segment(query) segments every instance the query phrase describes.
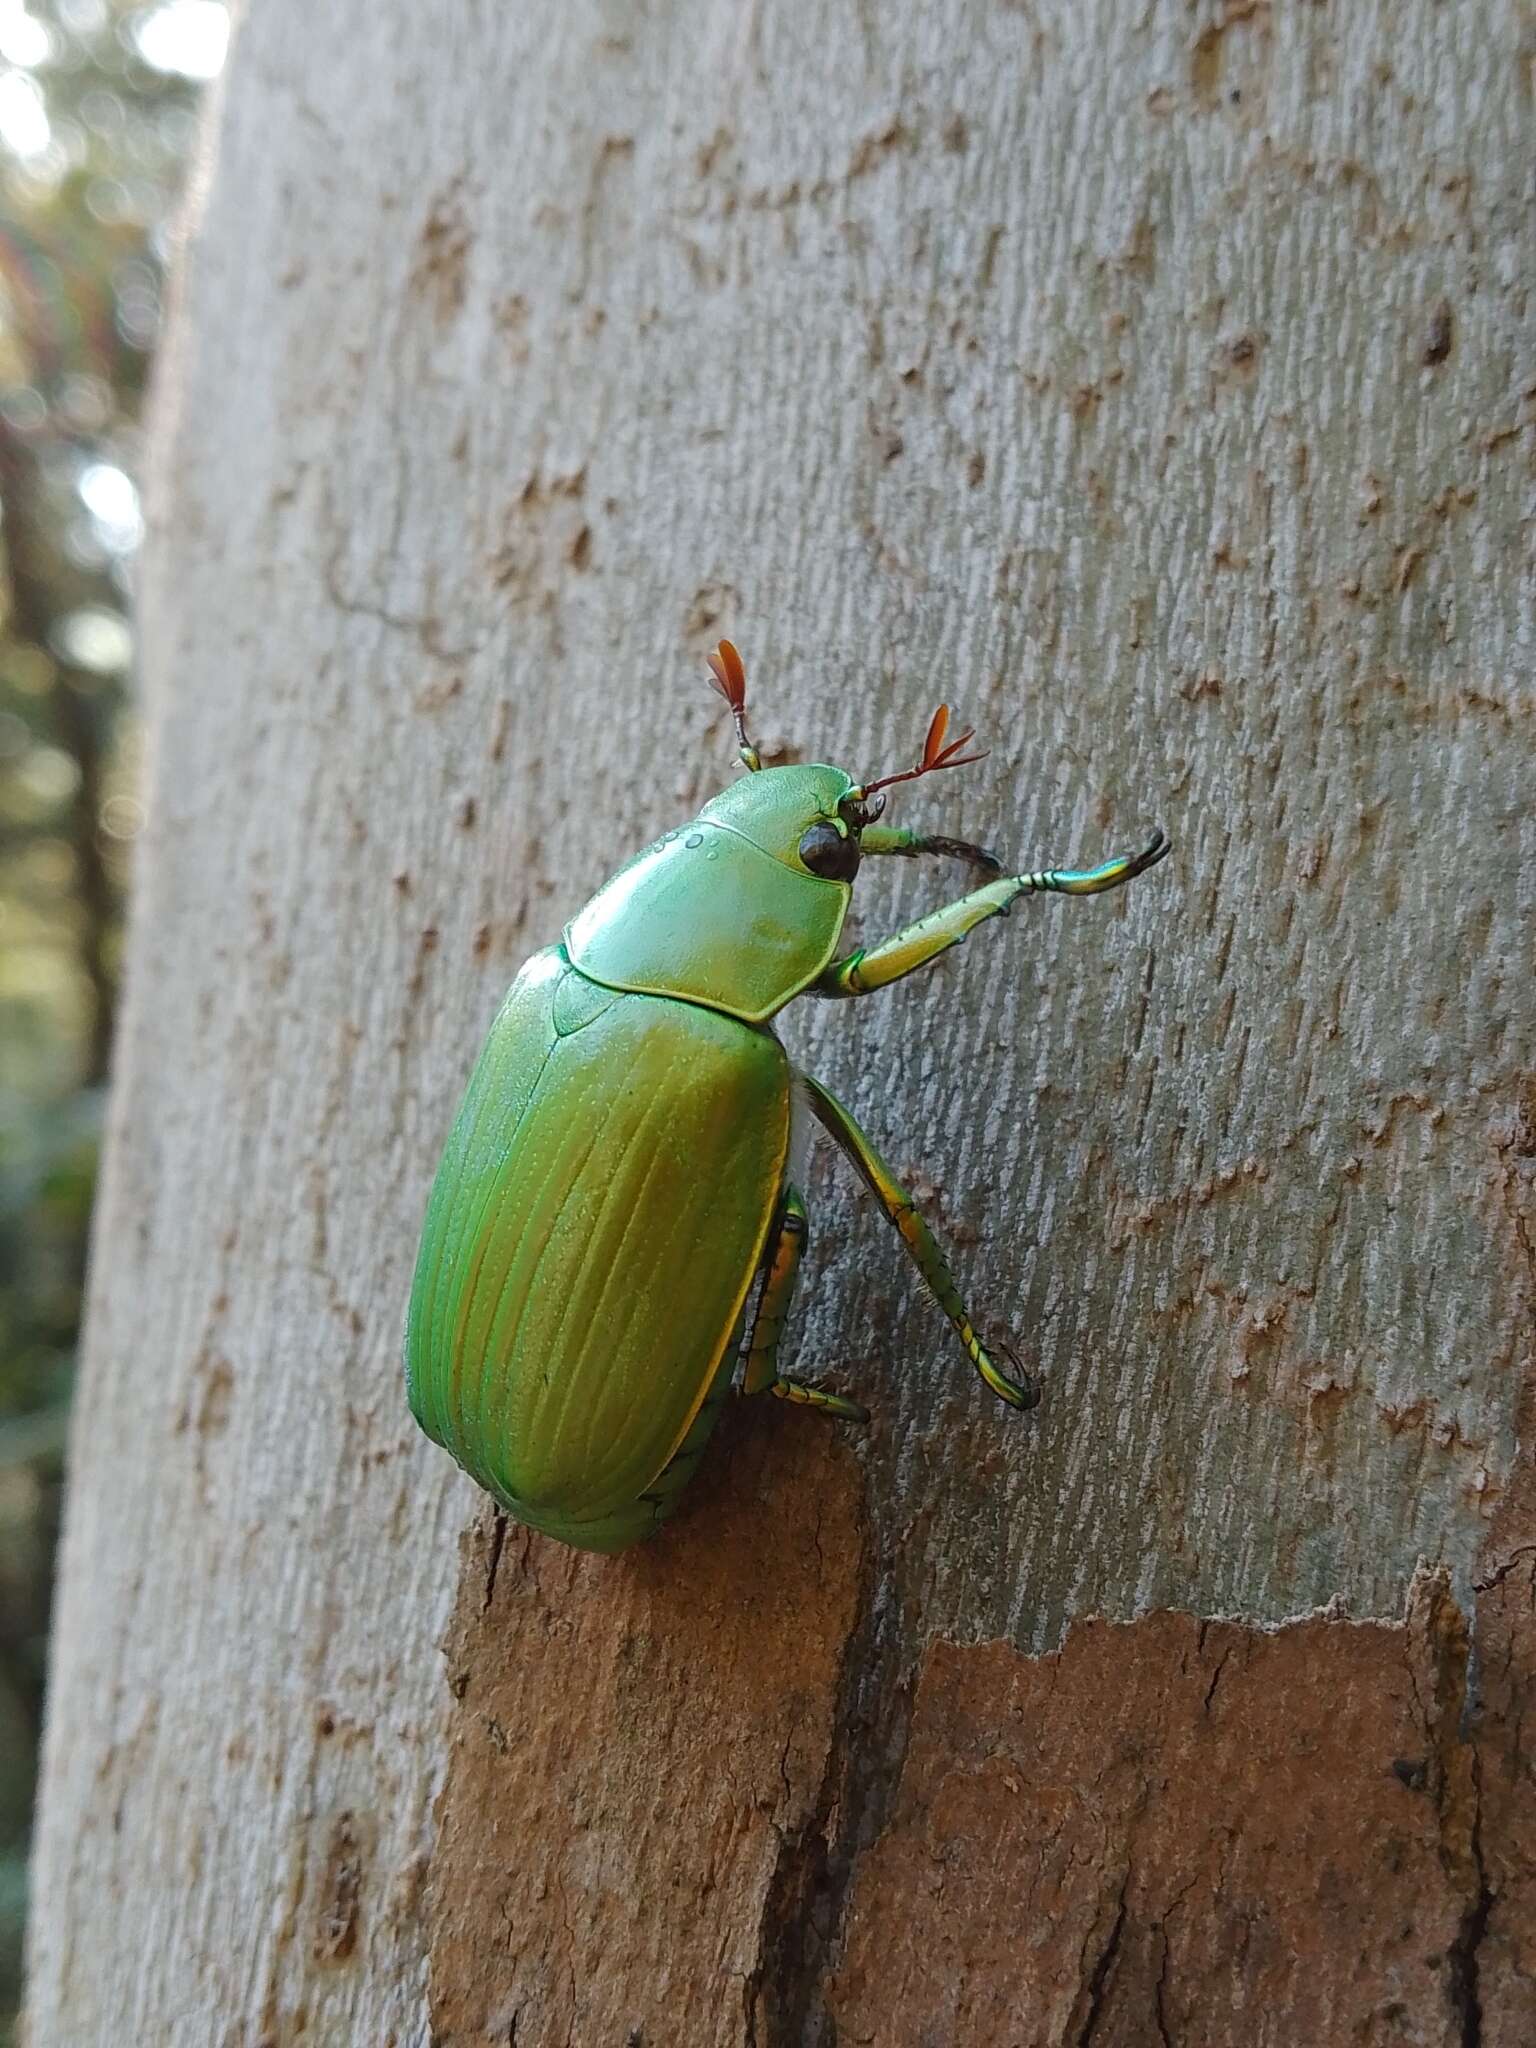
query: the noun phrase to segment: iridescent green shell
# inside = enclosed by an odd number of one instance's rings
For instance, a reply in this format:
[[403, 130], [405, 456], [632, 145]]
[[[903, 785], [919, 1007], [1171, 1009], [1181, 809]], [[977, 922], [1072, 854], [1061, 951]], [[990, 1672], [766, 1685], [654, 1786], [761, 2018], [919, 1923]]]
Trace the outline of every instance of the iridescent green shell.
[[514, 981], [475, 1069], [432, 1189], [407, 1320], [406, 1365], [411, 1407], [422, 1427], [519, 1520], [580, 1547], [616, 1551], [650, 1533], [670, 1507], [715, 1419], [705, 1402], [730, 1374], [733, 1342], [778, 1200], [789, 1144], [791, 1067], [776, 1038], [714, 1008], [594, 985], [556, 947], [534, 956]]

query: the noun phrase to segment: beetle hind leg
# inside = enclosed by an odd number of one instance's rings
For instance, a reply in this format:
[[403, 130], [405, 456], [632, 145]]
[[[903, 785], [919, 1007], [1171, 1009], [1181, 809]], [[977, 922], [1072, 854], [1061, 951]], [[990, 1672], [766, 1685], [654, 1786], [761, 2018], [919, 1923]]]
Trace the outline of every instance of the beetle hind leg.
[[765, 1265], [765, 1274], [758, 1310], [745, 1358], [741, 1391], [745, 1396], [768, 1392], [779, 1398], [812, 1407], [847, 1421], [868, 1422], [868, 1412], [859, 1404], [779, 1373], [776, 1357], [809, 1236], [808, 1214], [799, 1189], [786, 1187]]
[[777, 1376], [768, 1390], [776, 1396], [791, 1402], [807, 1405], [840, 1419], [862, 1424], [870, 1421], [869, 1411], [861, 1404], [810, 1385], [793, 1377]]

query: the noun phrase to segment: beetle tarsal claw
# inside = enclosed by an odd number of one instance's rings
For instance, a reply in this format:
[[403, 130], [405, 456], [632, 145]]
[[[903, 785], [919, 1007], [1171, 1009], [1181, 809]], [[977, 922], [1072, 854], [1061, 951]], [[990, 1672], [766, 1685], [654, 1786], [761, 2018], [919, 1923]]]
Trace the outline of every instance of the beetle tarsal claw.
[[1026, 1370], [1018, 1353], [1011, 1343], [1003, 1340], [995, 1340], [990, 1348], [1005, 1359], [1012, 1370], [1009, 1383], [1013, 1390], [1012, 1396], [1004, 1396], [1019, 1412], [1029, 1412], [1038, 1406], [1041, 1398], [1040, 1388], [1032, 1375]]
[[1144, 850], [1136, 857], [1132, 873], [1141, 874], [1171, 853], [1171, 842], [1160, 826], [1155, 828]]

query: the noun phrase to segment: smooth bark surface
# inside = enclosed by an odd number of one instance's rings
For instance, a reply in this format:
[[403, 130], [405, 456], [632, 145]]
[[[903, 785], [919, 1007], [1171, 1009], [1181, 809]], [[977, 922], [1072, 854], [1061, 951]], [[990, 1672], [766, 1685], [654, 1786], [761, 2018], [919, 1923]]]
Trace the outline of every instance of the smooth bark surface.
[[[1531, 1010], [1533, 639], [1532, 22], [1516, 5], [758, 5], [312, 6], [265, 0], [239, 26], [164, 378], [142, 619], [154, 767], [72, 1462], [32, 1940], [33, 2045], [958, 2042], [1525, 2041], [1536, 1979], [1536, 1815], [1519, 1733], [1536, 1522], [1518, 1444], [1536, 1290], [1536, 1035]], [[700, 657], [722, 632], [742, 645], [764, 754], [887, 771], [912, 758], [938, 698], [982, 729], [987, 762], [898, 795], [891, 815], [1004, 847], [1025, 867], [1119, 851], [1161, 821], [1175, 858], [1119, 898], [1024, 905], [925, 977], [862, 1004], [798, 1007], [784, 1035], [875, 1134], [949, 1246], [982, 1330], [1011, 1335], [1045, 1389], [1022, 1421], [986, 1397], [843, 1164], [818, 1153], [796, 1369], [874, 1408], [861, 1439], [773, 1403], [729, 1418], [687, 1512], [641, 1555], [582, 1561], [496, 1522], [405, 1413], [397, 1341], [435, 1153], [503, 985], [624, 856], [730, 776], [731, 746]], [[962, 885], [896, 862], [858, 891], [866, 941]]]

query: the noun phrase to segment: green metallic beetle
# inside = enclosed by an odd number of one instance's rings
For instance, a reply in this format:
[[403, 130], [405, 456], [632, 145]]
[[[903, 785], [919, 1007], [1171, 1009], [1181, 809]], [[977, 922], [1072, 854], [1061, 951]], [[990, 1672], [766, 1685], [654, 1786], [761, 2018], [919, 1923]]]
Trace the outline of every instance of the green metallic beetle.
[[[794, 1068], [771, 1022], [795, 996], [862, 997], [930, 963], [1027, 891], [1102, 893], [1149, 869], [1170, 850], [1159, 830], [1141, 852], [1090, 869], [1003, 876], [992, 853], [964, 842], [881, 826], [888, 786], [968, 762], [969, 731], [946, 745], [947, 707], [939, 707], [916, 767], [863, 784], [830, 765], [764, 768], [746, 733], [744, 670], [734, 646], [722, 641], [709, 666], [734, 720], [745, 777], [619, 870], [551, 946], [527, 961], [508, 993], [475, 1069], [430, 1194], [404, 1339], [409, 1402], [419, 1425], [516, 1519], [580, 1549], [615, 1553], [650, 1535], [670, 1513], [698, 1463], [740, 1361], [742, 1394], [768, 1393], [862, 1422], [861, 1406], [779, 1373], [776, 1354], [808, 1233], [794, 1140], [801, 1102], [842, 1147], [897, 1229], [919, 1272], [986, 1384], [1006, 1403], [1026, 1409], [1038, 1398], [1026, 1377], [1004, 1374], [980, 1342], [933, 1235], [866, 1134], [826, 1087]], [[996, 878], [875, 946], [838, 956], [838, 944], [860, 859], [879, 854], [957, 856]]]

